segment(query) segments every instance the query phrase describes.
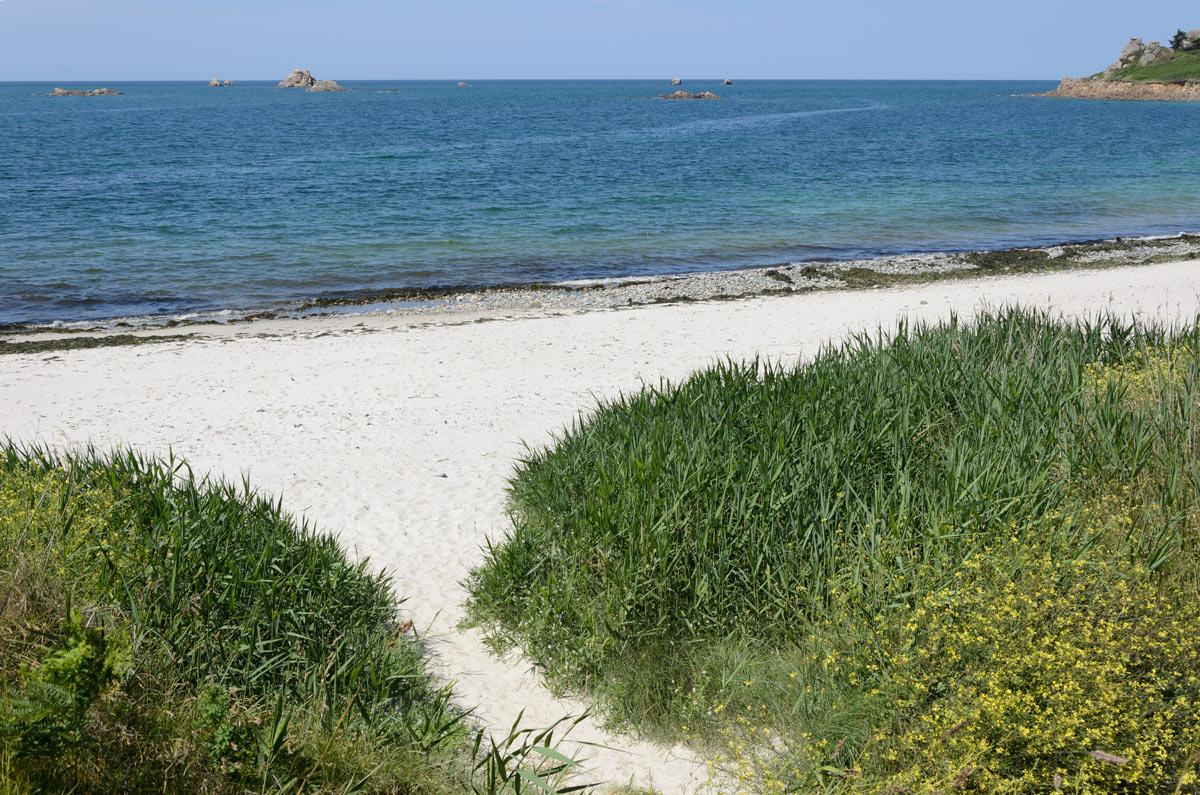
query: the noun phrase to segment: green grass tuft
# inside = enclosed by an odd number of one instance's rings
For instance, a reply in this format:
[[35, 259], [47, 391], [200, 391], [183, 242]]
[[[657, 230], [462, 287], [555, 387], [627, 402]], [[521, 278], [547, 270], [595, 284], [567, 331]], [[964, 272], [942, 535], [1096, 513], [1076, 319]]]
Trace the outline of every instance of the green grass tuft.
[[[1134, 618], [1079, 654], [1121, 655], [1117, 638], [1132, 625], [1161, 626], [1177, 646], [1175, 659], [1159, 645], [1135, 665], [1178, 680], [1184, 706], [1167, 725], [1144, 726], [1128, 712], [1147, 699], [1106, 702], [1138, 736], [1103, 729], [1066, 739], [1056, 723], [1038, 725], [1054, 737], [1047, 759], [1001, 764], [987, 756], [992, 784], [1022, 789], [1025, 774], [1086, 761], [1087, 742], [1127, 742], [1165, 756], [1133, 777], [1102, 779], [1134, 787], [1184, 761], [1188, 733], [1200, 722], [1200, 681], [1186, 673], [1200, 661], [1200, 648], [1184, 640], [1200, 628], [1195, 612], [1181, 614], [1184, 630], [1170, 630], [1173, 611], [1197, 596], [1200, 394], [1200, 331], [1137, 326], [1111, 319], [1076, 327], [1035, 313], [1007, 310], [967, 324], [903, 327], [893, 336], [860, 336], [792, 369], [761, 362], [724, 362], [676, 384], [661, 384], [606, 402], [543, 449], [529, 452], [509, 485], [513, 527], [470, 578], [470, 616], [500, 646], [519, 644], [556, 686], [595, 694], [612, 719], [665, 739], [684, 738], [730, 762], [767, 792], [799, 787], [910, 786], [931, 769], [912, 748], [897, 749], [925, 713], [929, 687], [946, 690], [947, 676], [966, 677], [959, 699], [984, 698], [996, 677], [1036, 699], [1047, 697], [1040, 687], [1074, 687], [1072, 681], [1015, 673], [1005, 655], [1030, 649], [998, 638], [965, 667], [953, 667], [951, 619], [941, 634], [922, 634], [929, 616], [981, 589], [969, 619], [982, 629], [1008, 581], [1023, 583], [1008, 629], [1047, 626], [1036, 605], [1064, 599], [1062, 632], [1077, 633], [1112, 612]], [[1048, 556], [1110, 573], [1073, 592], [1069, 576], [1041, 590], [1020, 574]], [[1162, 612], [1130, 613], [1112, 581], [1123, 578], [1164, 588]], [[1122, 684], [1120, 675], [1097, 671], [1093, 690]], [[968, 756], [937, 763], [964, 763], [936, 788], [954, 788]], [[966, 563], [985, 559], [1001, 573], [984, 577]], [[974, 737], [995, 752], [995, 735]], [[1092, 708], [1067, 698], [1060, 708]], [[996, 714], [1026, 715], [1011, 705]], [[1033, 730], [1014, 717], [1013, 731]]]
[[535, 750], [553, 743], [563, 726], [540, 732], [518, 729], [495, 743], [467, 724], [468, 715], [452, 707], [450, 689], [431, 680], [417, 644], [401, 632], [399, 606], [387, 578], [348, 558], [333, 538], [297, 523], [274, 502], [243, 486], [196, 479], [184, 465], [125, 454], [63, 457], [8, 445], [0, 454], [0, 792], [374, 792], [387, 793], [520, 792], [532, 777], [555, 790], [572, 771]]

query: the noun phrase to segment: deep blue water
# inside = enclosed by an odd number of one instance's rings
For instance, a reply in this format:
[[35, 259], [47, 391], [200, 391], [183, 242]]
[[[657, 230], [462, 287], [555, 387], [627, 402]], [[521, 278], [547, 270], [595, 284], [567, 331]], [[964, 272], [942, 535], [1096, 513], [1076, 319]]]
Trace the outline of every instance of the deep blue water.
[[985, 248], [1200, 229], [1200, 103], [1072, 101], [1026, 96], [1053, 87], [1051, 82], [746, 82], [685, 81], [689, 91], [715, 90], [725, 101], [660, 101], [667, 81], [486, 82], [462, 89], [449, 82], [344, 82], [354, 93], [316, 94], [252, 82], [218, 90], [198, 83], [108, 84], [127, 96], [48, 98], [54, 84], [0, 84], [0, 324], [265, 307], [317, 296], [410, 286], [488, 284], [652, 274], [903, 252]]

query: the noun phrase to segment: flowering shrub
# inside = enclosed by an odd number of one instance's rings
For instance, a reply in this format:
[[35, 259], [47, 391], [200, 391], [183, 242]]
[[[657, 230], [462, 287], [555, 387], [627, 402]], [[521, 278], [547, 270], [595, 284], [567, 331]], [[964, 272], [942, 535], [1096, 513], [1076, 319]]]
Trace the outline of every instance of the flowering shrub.
[[1100, 553], [1069, 561], [1048, 552], [1009, 550], [970, 557], [956, 582], [927, 596], [912, 613], [900, 636], [901, 655], [888, 691], [898, 695], [898, 732], [877, 731], [865, 756], [891, 772], [887, 783], [917, 792], [940, 789], [1017, 792], [1173, 792], [1179, 783], [1195, 792], [1195, 772], [1182, 769], [1189, 754], [1200, 749], [1200, 614], [1188, 606], [1188, 595], [1152, 579], [1137, 564], [1118, 564]]
[[[857, 649], [799, 657], [801, 673], [789, 673], [785, 691], [767, 703], [739, 705], [720, 731], [720, 742], [710, 746], [714, 789], [723, 793], [779, 793], [814, 790], [844, 793], [1052, 792], [1087, 793], [1196, 793], [1200, 785], [1200, 617], [1188, 592], [1101, 547], [1074, 559], [1044, 544], [1032, 548], [1015, 543], [971, 556], [952, 580], [909, 606], [836, 628], [837, 635], [858, 637]], [[815, 688], [832, 690], [856, 681], [858, 701], [829, 705], [853, 717], [844, 732], [819, 734], [787, 720], [790, 701]], [[833, 642], [835, 627], [827, 625], [813, 643]], [[712, 708], [719, 715], [730, 703], [723, 700]], [[748, 678], [745, 690], [760, 686]]]

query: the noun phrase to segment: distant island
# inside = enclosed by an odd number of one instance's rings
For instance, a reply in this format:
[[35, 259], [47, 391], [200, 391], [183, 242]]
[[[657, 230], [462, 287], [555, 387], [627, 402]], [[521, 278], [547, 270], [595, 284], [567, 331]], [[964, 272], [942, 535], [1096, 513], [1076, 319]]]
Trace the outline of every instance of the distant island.
[[1083, 78], [1064, 78], [1056, 89], [1043, 95], [1055, 97], [1138, 100], [1200, 100], [1200, 28], [1186, 32], [1179, 29], [1167, 47], [1155, 41], [1146, 44], [1139, 38], [1132, 38], [1122, 49], [1118, 57], [1104, 72]]
[[342, 87], [333, 80], [319, 80], [313, 77], [309, 71], [296, 69], [291, 72], [285, 79], [277, 84], [280, 88], [303, 88], [307, 91], [314, 92], [344, 92], [352, 90]]
[[125, 92], [111, 90], [107, 88], [100, 88], [88, 90], [70, 90], [59, 88], [55, 88], [53, 92], [46, 94], [46, 96], [56, 97], [69, 96], [112, 96], [123, 95]]
[[721, 97], [712, 92], [708, 91], [697, 93], [691, 93], [681, 90], [668, 94], [660, 94], [657, 98], [670, 99], [721, 99]]

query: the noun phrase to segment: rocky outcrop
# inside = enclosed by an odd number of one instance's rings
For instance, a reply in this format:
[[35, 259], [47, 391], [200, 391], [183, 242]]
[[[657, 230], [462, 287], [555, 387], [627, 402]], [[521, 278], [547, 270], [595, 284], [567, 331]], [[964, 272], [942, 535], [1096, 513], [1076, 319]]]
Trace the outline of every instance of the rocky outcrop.
[[293, 70], [278, 86], [284, 88], [291, 88], [296, 87], [309, 88], [313, 86], [318, 82], [311, 74], [308, 70]]
[[122, 95], [126, 92], [117, 91], [113, 91], [107, 88], [100, 88], [89, 90], [68, 90], [60, 88], [55, 88], [53, 92], [45, 96], [105, 96]]
[[1129, 42], [1125, 44], [1120, 53], [1117, 60], [1108, 66], [1105, 73], [1107, 75], [1137, 63], [1140, 59], [1145, 49], [1145, 46], [1140, 38], [1131, 38]]
[[233, 80], [227, 80], [223, 82], [223, 86], [226, 87], [231, 87], [235, 85]]
[[330, 80], [316, 80], [308, 70], [293, 70], [278, 86], [284, 88], [304, 88], [308, 91], [315, 92], [344, 92], [352, 90], [344, 88], [334, 81]]
[[677, 78], [670, 80], [670, 85], [675, 86], [681, 85], [682, 84], [682, 80], [678, 78]]
[[316, 82], [306, 90], [310, 92], [345, 92], [351, 90], [342, 87], [334, 81], [330, 80], [321, 80]]
[[1171, 60], [1174, 56], [1174, 51], [1169, 48], [1164, 47], [1157, 42], [1151, 42], [1143, 51], [1139, 60], [1140, 66], [1154, 66]]
[[1041, 96], [1090, 99], [1200, 101], [1200, 83], [1139, 83], [1091, 78], [1064, 78], [1058, 88]]
[[1200, 49], [1200, 29], [1195, 29], [1187, 32], [1182, 41], [1181, 50], [1185, 51], [1190, 50]]
[[659, 98], [668, 99], [721, 99], [720, 96], [708, 91], [692, 94], [682, 90], [669, 94], [665, 94], [659, 95]]
[[732, 85], [732, 80], [727, 78], [723, 80], [722, 85]]
[[227, 80], [223, 81], [218, 78], [213, 78], [208, 84], [209, 87], [229, 87], [234, 86], [234, 82], [231, 80]]
[[[1175, 55], [1174, 50], [1163, 46], [1158, 42], [1144, 44], [1140, 38], [1132, 38], [1122, 49], [1117, 60], [1108, 66], [1104, 73], [1106, 78], [1123, 69], [1133, 66], [1153, 66], [1170, 61]], [[1185, 39], [1184, 50], [1189, 48]], [[1192, 32], [1200, 34], [1200, 30]]]

